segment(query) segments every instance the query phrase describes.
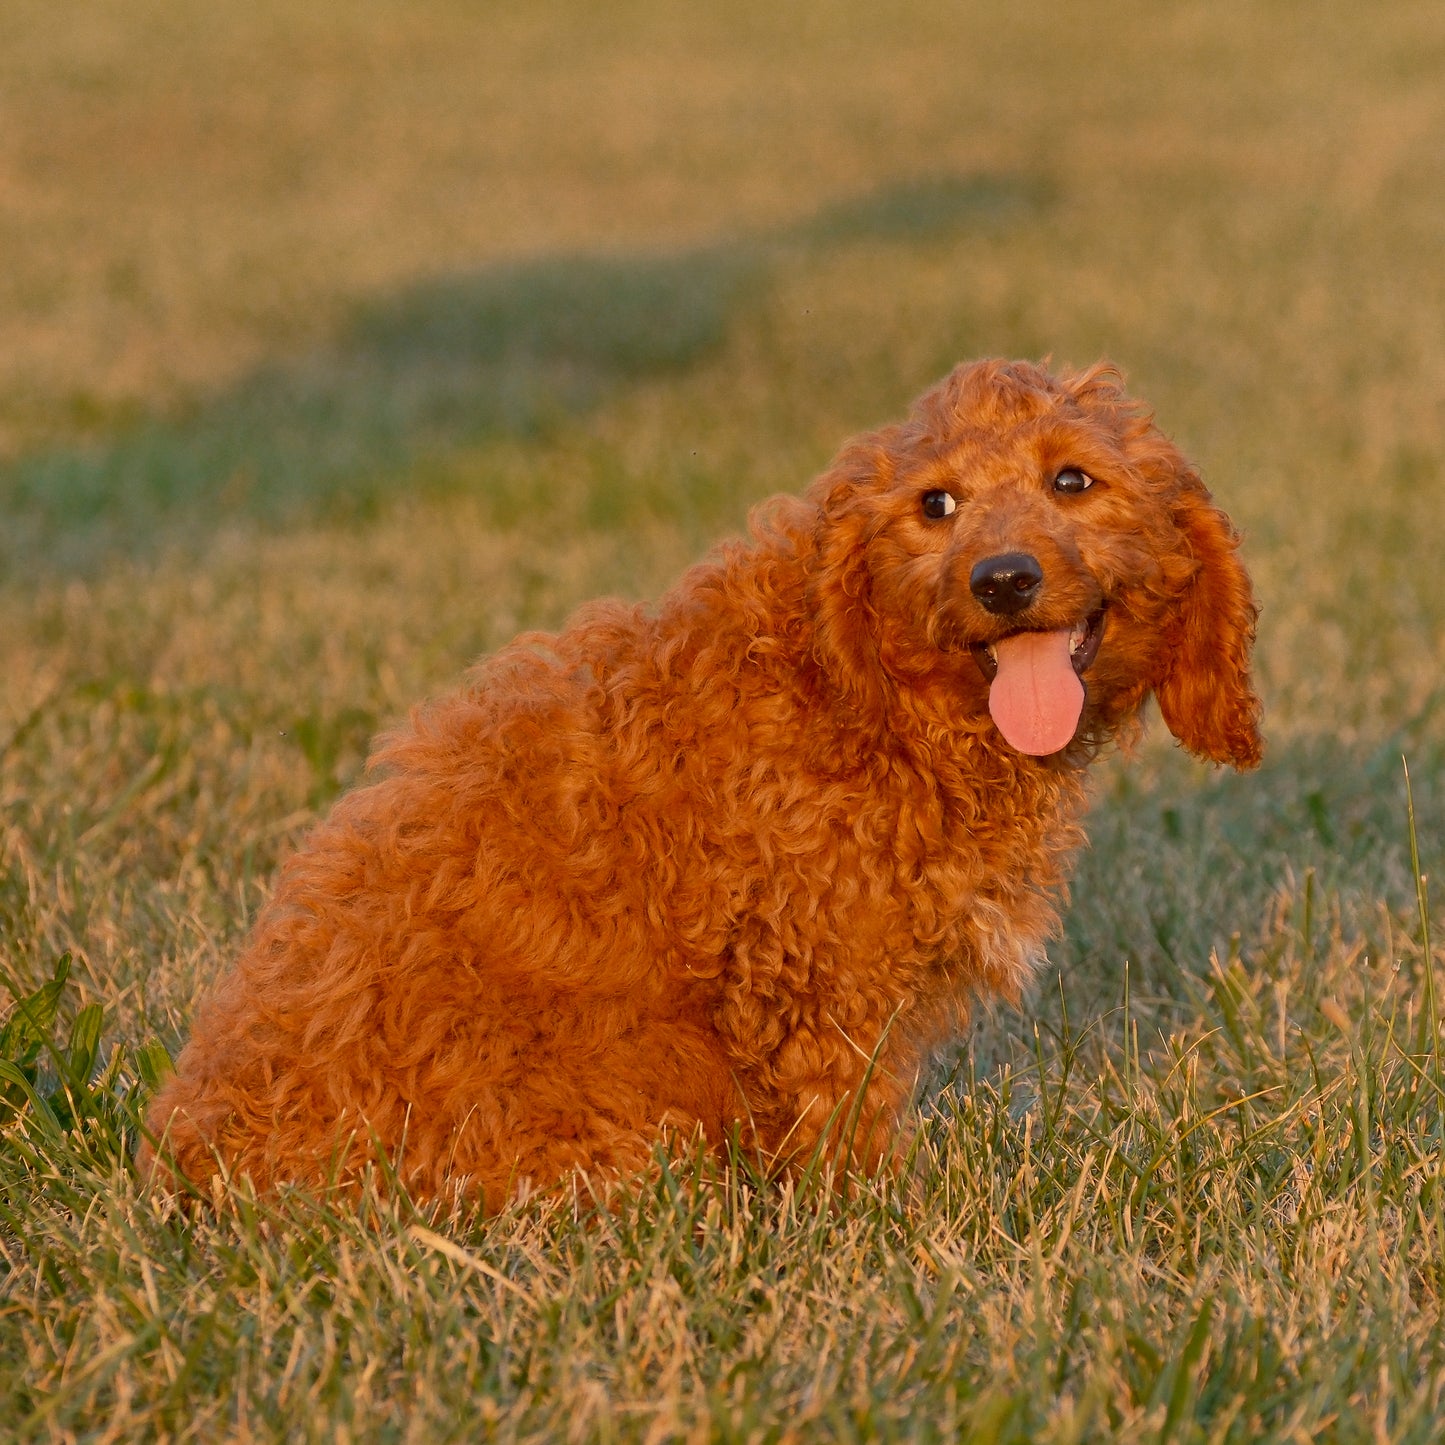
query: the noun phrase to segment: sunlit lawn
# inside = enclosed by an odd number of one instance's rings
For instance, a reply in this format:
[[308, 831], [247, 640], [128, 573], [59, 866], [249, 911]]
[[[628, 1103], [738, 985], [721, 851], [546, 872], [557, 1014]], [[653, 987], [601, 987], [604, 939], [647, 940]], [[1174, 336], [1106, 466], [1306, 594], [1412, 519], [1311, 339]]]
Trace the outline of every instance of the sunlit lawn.
[[[936, 4], [467, 6], [452, 0], [202, 8], [171, 0], [100, 0], [62, 15], [49, 0], [9, 0], [0, 57], [0, 960], [13, 991], [30, 994], [73, 958], [35, 1086], [61, 1100], [67, 1063], [88, 1081], [50, 1118], [8, 1074], [0, 1150], [0, 1418], [19, 1438], [753, 1438], [1434, 1440], [1445, 1404], [1441, 1069], [1417, 876], [1445, 863], [1445, 16], [1435, 4]], [[988, 1014], [938, 1083], [910, 1176], [829, 1201], [683, 1162], [606, 1218], [569, 1199], [491, 1221], [419, 1217], [403, 1202], [253, 1204], [240, 1190], [195, 1219], [145, 1195], [119, 1153], [152, 1037], [173, 1050], [306, 824], [359, 775], [370, 736], [522, 627], [553, 624], [598, 591], [651, 596], [766, 493], [802, 486], [849, 433], [892, 417], [957, 359], [992, 354], [1118, 361], [1242, 526], [1263, 606], [1258, 661], [1271, 752], [1261, 773], [1238, 779], [1194, 767], [1156, 731], [1133, 758], [1105, 763], [1064, 937], [1023, 1012]], [[1420, 866], [1412, 864], [1403, 757], [1409, 762]], [[13, 1027], [0, 1053], [23, 1064], [27, 1039]]]

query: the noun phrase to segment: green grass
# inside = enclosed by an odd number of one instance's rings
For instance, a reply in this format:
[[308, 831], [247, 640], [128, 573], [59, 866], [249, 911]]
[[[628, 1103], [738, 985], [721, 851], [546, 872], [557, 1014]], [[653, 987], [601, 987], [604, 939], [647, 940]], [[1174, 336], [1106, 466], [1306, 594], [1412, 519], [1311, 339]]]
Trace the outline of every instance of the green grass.
[[[1434, 4], [937, 4], [472, 6], [446, 0], [200, 10], [173, 0], [96, 0], [59, 25], [43, 0], [14, 0], [0, 51], [0, 1192], [0, 1418], [19, 1439], [240, 1438], [1436, 1440], [1445, 1401], [1439, 930], [1424, 881], [1445, 866], [1445, 324], [1445, 30]], [[1188, 764], [1155, 729], [1134, 758], [1106, 762], [1063, 936], [1025, 1009], [986, 1014], [930, 1095], [910, 1175], [832, 1194], [760, 1186], [744, 1159], [719, 1178], [683, 1159], [606, 1216], [566, 1199], [490, 1220], [419, 1215], [405, 1200], [254, 1202], [238, 1190], [196, 1216], [145, 1194], [126, 1162], [138, 1108], [203, 991], [232, 958], [282, 856], [360, 770], [370, 736], [524, 626], [552, 625], [596, 592], [652, 595], [766, 492], [801, 486], [850, 432], [892, 417], [957, 358], [986, 354], [1117, 359], [1240, 522], [1263, 604], [1258, 660], [1271, 752], [1261, 772], [1237, 779]]]

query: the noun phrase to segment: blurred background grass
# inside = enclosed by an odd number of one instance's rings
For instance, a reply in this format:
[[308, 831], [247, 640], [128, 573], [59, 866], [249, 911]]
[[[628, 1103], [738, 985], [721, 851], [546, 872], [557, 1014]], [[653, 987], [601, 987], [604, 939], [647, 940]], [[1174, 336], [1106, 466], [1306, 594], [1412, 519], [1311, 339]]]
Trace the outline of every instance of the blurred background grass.
[[[369, 733], [522, 625], [554, 622], [595, 589], [650, 595], [762, 494], [805, 483], [849, 432], [890, 418], [956, 359], [991, 354], [1118, 360], [1243, 526], [1264, 605], [1259, 659], [1273, 750], [1263, 781], [1208, 781], [1158, 747], [1111, 784], [1119, 840], [1082, 891], [1076, 952], [1097, 954], [1088, 898], [1157, 863], [1146, 826], [1217, 894], [1188, 936], [1194, 951], [1257, 917], [1261, 893], [1313, 866], [1358, 881], [1365, 909], [1402, 900], [1399, 751], [1415, 755], [1427, 847], [1438, 855], [1445, 395], [1445, 24], [1432, 4], [1392, 4], [1387, 17], [1343, 5], [776, 5], [476, 7], [453, 3], [261, 4], [224, 15], [173, 0], [54, 6], [14, 0], [0, 54], [0, 445], [3, 773], [12, 894], [26, 869], [78, 868], [70, 915], [50, 889], [12, 945], [25, 954], [75, 946], [100, 988], [160, 987], [179, 1029], [196, 980], [155, 966], [177, 937], [171, 922], [128, 923], [126, 911], [201, 869], [186, 907], [234, 933], [237, 879], [264, 876], [284, 842], [275, 829], [355, 776]], [[1106, 927], [1105, 975], [1131, 950], [1132, 917]]]
[[[108, 1041], [183, 1037], [197, 995], [228, 964], [281, 856], [360, 769], [370, 737], [525, 625], [552, 625], [597, 591], [652, 596], [763, 494], [802, 486], [851, 432], [891, 419], [956, 360], [990, 354], [1120, 363], [1241, 525], [1263, 606], [1258, 660], [1271, 752], [1262, 772], [1242, 779], [1193, 766], [1155, 729], [1135, 759], [1106, 763], [1064, 938], [1028, 1010], [984, 1021], [963, 1074], [1012, 1143], [926, 1214], [943, 1234], [1011, 1205], [1005, 1167], [1028, 1177], [1036, 1112], [989, 1072], [1068, 1016], [1093, 1028], [1126, 1104], [1148, 1074], [1115, 1012], [1128, 968], [1130, 1016], [1164, 1093], [1197, 1082], [1210, 1130], [1178, 1111], [1179, 1143], [1208, 1139], [1224, 1171], [1268, 1170], [1219, 1117], [1255, 1076], [1315, 1083], [1280, 1119], [1283, 1178], [1324, 1134], [1346, 1151], [1423, 1119], [1409, 1089], [1346, 1107], [1372, 1037], [1398, 1073], [1383, 1012], [1417, 1007], [1421, 963], [1400, 756], [1409, 756], [1425, 870], [1445, 864], [1445, 15], [1437, 1], [1223, 0], [817, 4], [402, 0], [202, 6], [187, 0], [7, 0], [0, 18], [0, 955], [16, 989], [34, 988], [69, 950], [80, 1002], [104, 1003]], [[245, 1419], [253, 1305], [235, 1279], [293, 1275], [285, 1249], [241, 1224], [236, 1247], [154, 1215], [129, 1183], [44, 1187], [4, 1154], [0, 1357], [36, 1436], [85, 1424], [102, 1405], [180, 1430]], [[1210, 1264], [1244, 1226], [1229, 1189], [1158, 1256], [1127, 1210], [1174, 1206], [1129, 1180], [1103, 1202], [1082, 1264], [1053, 1236], [978, 1232], [979, 1271], [952, 1307], [987, 1320], [989, 1376], [1037, 1409], [1065, 1377], [1047, 1330], [1076, 1327], [1084, 1280], [1111, 1321], [1097, 1396], [1152, 1440], [1180, 1411]], [[1400, 1305], [1352, 1287], [1359, 1327], [1334, 1328], [1323, 1304], [1307, 1350], [1284, 1276], [1278, 1301], [1245, 1300], [1234, 1359], [1295, 1372], [1301, 1393], [1250, 1407], [1336, 1431], [1386, 1362], [1426, 1439], [1445, 1371], [1418, 1378], [1439, 1314], [1438, 1278]], [[779, 1247], [803, 1300], [786, 1348], [817, 1371], [862, 1320], [931, 1285], [908, 1255], [831, 1254], [824, 1225]], [[272, 1411], [329, 1438], [366, 1383], [289, 1284], [276, 1295]], [[380, 1352], [401, 1328], [469, 1339], [477, 1300], [408, 1265], [445, 1295], [446, 1310], [336, 1289]], [[1324, 1203], [1346, 1261], [1402, 1260], [1342, 1166]], [[605, 1391], [543, 1392], [543, 1429], [607, 1427]], [[1078, 1069], [1047, 1126], [1097, 1141], [1098, 1102]], [[731, 1246], [719, 1317], [750, 1319], [752, 1255]], [[476, 1389], [444, 1364], [398, 1374], [446, 1402]], [[1428, 1154], [1391, 1153], [1401, 1197], [1439, 1172]], [[372, 1246], [329, 1221], [326, 1276]], [[1241, 1278], [1274, 1280], [1275, 1239], [1251, 1235]], [[594, 1326], [607, 1300], [558, 1305], [551, 1274], [543, 1314]], [[691, 1342], [702, 1373], [733, 1368], [701, 1331]], [[343, 1403], [309, 1416], [292, 1376]], [[1143, 1371], [1151, 1331], [1184, 1342]], [[612, 1369], [561, 1351], [560, 1377]], [[1060, 1189], [1090, 1177], [1061, 1144]], [[1238, 998], [1255, 1029], [1234, 1060]], [[660, 1390], [645, 1356], [626, 1391]], [[1223, 1439], [1229, 1410], [1204, 1402], [1201, 1417]], [[1305, 1281], [1326, 1302], [1342, 1265]], [[975, 1147], [969, 1115], [946, 1148]]]
[[1399, 754], [1412, 757], [1427, 862], [1440, 859], [1445, 516], [1445, 25], [1437, 5], [1108, 3], [1092, 6], [777, 4], [478, 7], [436, 0], [213, 11], [176, 0], [98, 0], [63, 15], [39, 0], [13, 0], [0, 49], [0, 676], [6, 947], [36, 969], [67, 947], [125, 1021], [181, 1034], [197, 987], [219, 969], [297, 827], [357, 775], [370, 735], [523, 625], [553, 624], [595, 590], [650, 595], [766, 492], [803, 485], [848, 433], [890, 418], [957, 359], [988, 354], [1119, 361], [1243, 526], [1262, 601], [1260, 664], [1272, 752], [1261, 778], [1214, 778], [1153, 740], [1136, 764], [1104, 771], [1094, 842], [1059, 961], [1110, 992], [1127, 956], [1159, 992], [1231, 935], [1259, 933], [1312, 869], [1350, 930], [1409, 906]]

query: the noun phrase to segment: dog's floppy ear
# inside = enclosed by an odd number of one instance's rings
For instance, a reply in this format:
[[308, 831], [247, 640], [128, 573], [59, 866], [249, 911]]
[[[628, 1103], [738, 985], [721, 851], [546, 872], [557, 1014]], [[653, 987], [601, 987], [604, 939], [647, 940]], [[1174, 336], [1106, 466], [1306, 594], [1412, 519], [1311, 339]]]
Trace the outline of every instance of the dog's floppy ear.
[[1187, 749], [1203, 758], [1244, 768], [1256, 767], [1263, 755], [1259, 724], [1262, 708], [1250, 680], [1250, 662], [1257, 612], [1250, 581], [1238, 557], [1238, 534], [1190, 468], [1181, 476], [1184, 486], [1176, 502], [1175, 519], [1196, 565], [1176, 612], [1176, 625], [1169, 629], [1154, 692], [1166, 725]]
[[892, 459], [887, 445], [897, 428], [861, 437], [847, 445], [829, 468], [810, 488], [807, 497], [814, 507], [811, 543], [812, 563], [808, 600], [816, 631], [818, 661], [854, 707], [870, 712], [886, 706], [886, 683], [879, 655], [880, 627], [874, 607], [867, 549], [879, 521], [866, 502], [866, 495], [876, 487], [880, 477], [891, 475]]

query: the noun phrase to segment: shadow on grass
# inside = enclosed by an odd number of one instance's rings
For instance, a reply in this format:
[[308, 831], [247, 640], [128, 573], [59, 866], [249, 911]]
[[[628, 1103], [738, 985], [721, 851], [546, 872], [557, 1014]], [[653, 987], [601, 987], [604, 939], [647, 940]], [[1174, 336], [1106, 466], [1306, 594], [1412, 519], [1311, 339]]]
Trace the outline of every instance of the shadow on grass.
[[179, 415], [142, 420], [101, 441], [26, 456], [0, 470], [0, 504], [9, 516], [12, 558], [37, 566], [114, 549], [142, 553], [162, 535], [174, 542], [230, 516], [281, 524], [316, 515], [365, 516], [407, 480], [417, 461], [497, 435], [536, 436], [646, 378], [685, 371], [723, 343], [733, 320], [785, 256], [862, 242], [923, 243], [1024, 218], [1048, 203], [1047, 189], [1028, 177], [978, 176], [914, 180], [830, 207], [787, 231], [674, 254], [564, 255], [507, 264], [419, 283], [392, 297], [364, 303], [331, 344], [308, 356], [265, 368]]
[[1445, 744], [1438, 725], [1445, 700], [1438, 698], [1384, 739], [1350, 744], [1319, 733], [1269, 748], [1263, 768], [1249, 775], [1203, 768], [1174, 749], [1142, 767], [1119, 758], [1109, 763], [1087, 825], [1090, 846], [1079, 857], [1062, 941], [1050, 952], [1083, 998], [1118, 999], [1125, 959], [1131, 964], [1134, 991], [1141, 995], [1170, 995], [1181, 975], [1206, 975], [1212, 950], [1226, 958], [1237, 933], [1247, 953], [1264, 945], [1284, 908], [1306, 935], [1300, 946], [1325, 956], [1334, 931], [1349, 939], [1376, 930], [1383, 899], [1409, 935], [1416, 904], [1404, 760], [1409, 763], [1421, 869], [1429, 876], [1445, 865]]

